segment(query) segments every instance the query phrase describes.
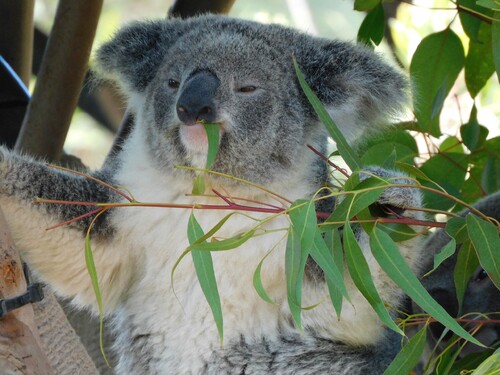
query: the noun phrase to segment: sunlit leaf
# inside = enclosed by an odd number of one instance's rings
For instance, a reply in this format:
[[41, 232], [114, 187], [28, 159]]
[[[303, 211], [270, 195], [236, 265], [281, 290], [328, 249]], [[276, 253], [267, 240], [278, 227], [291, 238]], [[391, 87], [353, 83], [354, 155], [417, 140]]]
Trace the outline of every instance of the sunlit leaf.
[[346, 263], [352, 280], [360, 292], [366, 299], [380, 318], [389, 328], [402, 335], [405, 335], [400, 328], [394, 323], [378, 293], [376, 288], [368, 265], [360, 247], [348, 222], [344, 225], [344, 246]]
[[472, 375], [500, 375], [500, 347], [495, 352], [476, 368], [472, 373]]
[[224, 251], [234, 249], [240, 246], [254, 236], [255, 230], [249, 230], [251, 231], [244, 232], [227, 239], [217, 241], [198, 243], [189, 246], [190, 250], [205, 251]]
[[[191, 252], [193, 261], [198, 279], [203, 292], [211, 309], [217, 328], [221, 345], [223, 341], [223, 318], [221, 304], [212, 260], [212, 256], [210, 252], [204, 252], [193, 250]], [[188, 225], [188, 239], [190, 244], [195, 243], [197, 239], [205, 234], [197, 221], [193, 213], [191, 213]]]
[[416, 303], [425, 311], [430, 314], [438, 321], [458, 335], [482, 347], [485, 347], [472, 336], [462, 327], [447, 313], [445, 309], [436, 302], [422, 285], [399, 252], [398, 248], [388, 235], [375, 226], [370, 234], [370, 243], [372, 252], [375, 258], [382, 268], [395, 283]]
[[477, 96], [488, 80], [495, 71], [495, 68], [493, 59], [492, 42], [491, 25], [481, 21], [476, 40], [470, 40], [469, 49], [465, 62], [465, 80], [468, 91], [473, 98]]
[[253, 278], [253, 284], [256, 291], [261, 298], [268, 303], [276, 305], [276, 304], [272, 299], [267, 293], [263, 285], [261, 275], [261, 270], [263, 263], [267, 256], [267, 254], [259, 263], [254, 273]]
[[330, 135], [336, 143], [338, 151], [348, 166], [353, 170], [360, 170], [362, 165], [361, 161], [357, 155], [353, 150], [328, 113], [321, 102], [308, 85], [294, 57], [293, 60], [295, 71], [302, 89], [322, 123], [324, 124]]
[[410, 374], [413, 369], [415, 368], [419, 361], [425, 347], [426, 341], [426, 334], [427, 326], [424, 326], [414, 335], [402, 349], [384, 372], [384, 375], [397, 375]]
[[441, 134], [439, 127], [439, 116], [432, 111], [436, 109], [436, 99], [440, 90], [445, 90], [438, 97], [446, 96], [451, 88], [464, 64], [464, 50], [461, 42], [458, 36], [450, 29], [432, 34], [424, 38], [417, 48], [413, 56], [410, 67], [411, 78], [417, 92], [414, 102], [415, 112], [418, 122], [419, 128], [435, 136], [440, 136]]
[[290, 206], [289, 217], [296, 232], [299, 236], [299, 239], [301, 244], [302, 250], [308, 253], [313, 243], [314, 236], [317, 231], [317, 220], [314, 200], [297, 200]]
[[482, 267], [488, 274], [496, 287], [500, 289], [500, 239], [497, 227], [492, 224], [472, 214], [468, 214], [466, 217], [467, 227], [468, 233], [476, 251], [480, 263]]

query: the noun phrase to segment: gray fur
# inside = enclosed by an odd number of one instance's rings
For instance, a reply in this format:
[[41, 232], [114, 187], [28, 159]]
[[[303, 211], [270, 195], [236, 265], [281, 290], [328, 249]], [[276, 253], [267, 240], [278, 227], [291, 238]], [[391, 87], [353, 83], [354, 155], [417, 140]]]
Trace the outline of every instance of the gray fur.
[[[104, 75], [116, 78], [128, 100], [136, 122], [132, 133], [113, 162], [93, 175], [109, 183], [130, 188], [138, 201], [194, 204], [199, 199], [214, 204], [214, 198], [188, 198], [194, 173], [173, 168], [178, 164], [203, 168], [206, 156], [182, 137], [193, 129], [192, 116], [179, 116], [179, 97], [197, 110], [206, 102], [223, 131], [214, 170], [249, 180], [292, 199], [309, 198], [327, 182], [327, 166], [305, 146], [310, 145], [326, 154], [327, 135], [298, 85], [292, 63], [293, 55], [311, 85], [352, 144], [364, 134], [385, 125], [406, 106], [408, 84], [404, 77], [369, 50], [348, 43], [312, 37], [281, 26], [260, 24], [213, 15], [185, 20], [139, 22], [126, 27], [99, 49], [96, 61]], [[213, 256], [229, 335], [220, 349], [213, 321], [190, 263], [183, 261], [178, 270], [179, 289], [174, 297], [169, 279], [172, 264], [186, 246], [187, 210], [130, 207], [114, 209], [96, 227], [102, 235], [93, 239], [94, 255], [105, 307], [114, 321], [117, 337], [115, 345], [120, 356], [117, 372], [123, 374], [186, 373], [229, 374], [301, 374], [324, 373], [346, 374], [381, 373], [399, 349], [399, 339], [384, 329], [361, 295], [356, 296], [359, 310], [338, 320], [328, 302], [304, 314], [304, 331], [300, 333], [293, 324], [283, 295], [283, 257], [270, 257], [267, 277], [280, 279], [281, 284], [273, 288], [279, 305], [271, 307], [255, 297], [250, 284], [240, 284], [249, 278], [255, 260], [260, 260], [274, 243], [260, 236], [236, 251]], [[11, 219], [14, 235], [26, 260], [60, 294], [74, 298], [75, 305], [95, 307], [95, 297], [84, 266], [82, 228], [88, 220], [50, 236], [43, 226], [90, 212], [89, 206], [32, 206], [34, 196], [52, 199], [98, 202], [118, 202], [124, 199], [100, 185], [76, 175], [52, 169], [43, 164], [1, 148], [0, 200]], [[382, 202], [403, 208], [421, 205], [415, 189], [390, 189], [382, 198]], [[388, 305], [396, 306], [401, 301], [400, 292], [371, 259], [375, 281]], [[213, 186], [222, 185], [237, 196], [267, 201], [266, 194], [251, 191], [246, 185], [210, 175], [206, 181]], [[320, 276], [312, 282], [304, 280], [304, 299], [321, 299], [327, 294], [325, 283]], [[249, 228], [244, 218], [238, 217], [223, 228], [221, 236], [229, 236]], [[205, 229], [221, 219], [220, 212], [197, 211], [196, 215]], [[212, 85], [204, 100], [190, 90], [206, 82]], [[416, 257], [412, 243], [400, 247], [411, 265]], [[364, 232], [357, 232], [367, 258], [371, 257]], [[385, 177], [397, 175], [377, 168], [373, 172]], [[44, 243], [34, 246], [33, 236], [40, 236]], [[287, 218], [279, 218], [278, 228], [288, 223]], [[224, 229], [232, 223], [236, 226], [233, 232]], [[32, 214], [40, 223], [27, 220]]]

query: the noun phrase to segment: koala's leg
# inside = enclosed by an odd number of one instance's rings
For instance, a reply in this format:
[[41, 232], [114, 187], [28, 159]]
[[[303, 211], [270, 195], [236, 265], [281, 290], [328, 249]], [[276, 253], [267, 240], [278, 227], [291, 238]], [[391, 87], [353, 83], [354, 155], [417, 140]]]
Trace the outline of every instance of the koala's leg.
[[[35, 274], [52, 286], [57, 293], [64, 296], [73, 297], [76, 303], [82, 305], [95, 305], [95, 297], [85, 260], [85, 232], [91, 217], [71, 225], [48, 230], [48, 228], [94, 210], [96, 207], [70, 205], [40, 204], [32, 203], [35, 198], [41, 198], [66, 201], [107, 202], [118, 200], [118, 195], [111, 190], [82, 176], [57, 170], [45, 164], [0, 148], [0, 206], [4, 212], [16, 244], [23, 258], [30, 266]], [[97, 224], [92, 240], [93, 253], [105, 306], [111, 307], [117, 303], [119, 296], [111, 290], [122, 290], [113, 286], [125, 283], [122, 261], [123, 257], [115, 252], [110, 240], [114, 229], [110, 227], [108, 218], [104, 216]]]

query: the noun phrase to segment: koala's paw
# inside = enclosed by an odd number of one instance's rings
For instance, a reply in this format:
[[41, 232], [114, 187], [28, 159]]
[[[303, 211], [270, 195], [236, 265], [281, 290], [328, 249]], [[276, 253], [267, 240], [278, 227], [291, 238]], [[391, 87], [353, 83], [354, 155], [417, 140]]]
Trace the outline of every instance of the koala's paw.
[[406, 176], [403, 172], [393, 171], [373, 166], [365, 169], [365, 173], [361, 172], [360, 176], [361, 180], [366, 179], [373, 175], [381, 177], [388, 180], [392, 183], [397, 184], [402, 184], [416, 186], [414, 187], [391, 187], [384, 190], [377, 201], [378, 204], [391, 206], [390, 208], [395, 209], [396, 213], [401, 214], [405, 212], [404, 216], [416, 218], [422, 218], [423, 214], [419, 211], [407, 210], [413, 208], [418, 208], [422, 207], [422, 198], [421, 193], [415, 182]]

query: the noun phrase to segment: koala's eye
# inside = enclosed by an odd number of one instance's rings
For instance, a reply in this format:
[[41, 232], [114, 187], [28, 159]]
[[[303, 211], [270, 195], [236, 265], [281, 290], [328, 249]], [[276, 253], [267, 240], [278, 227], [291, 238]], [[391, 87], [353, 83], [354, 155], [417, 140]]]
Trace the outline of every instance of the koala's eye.
[[247, 86], [239, 87], [238, 92], [243, 93], [249, 93], [253, 92], [257, 89], [256, 86], [249, 85]]
[[175, 89], [179, 88], [180, 84], [180, 82], [176, 80], [172, 79], [169, 79], [168, 82], [168, 86], [171, 88]]

